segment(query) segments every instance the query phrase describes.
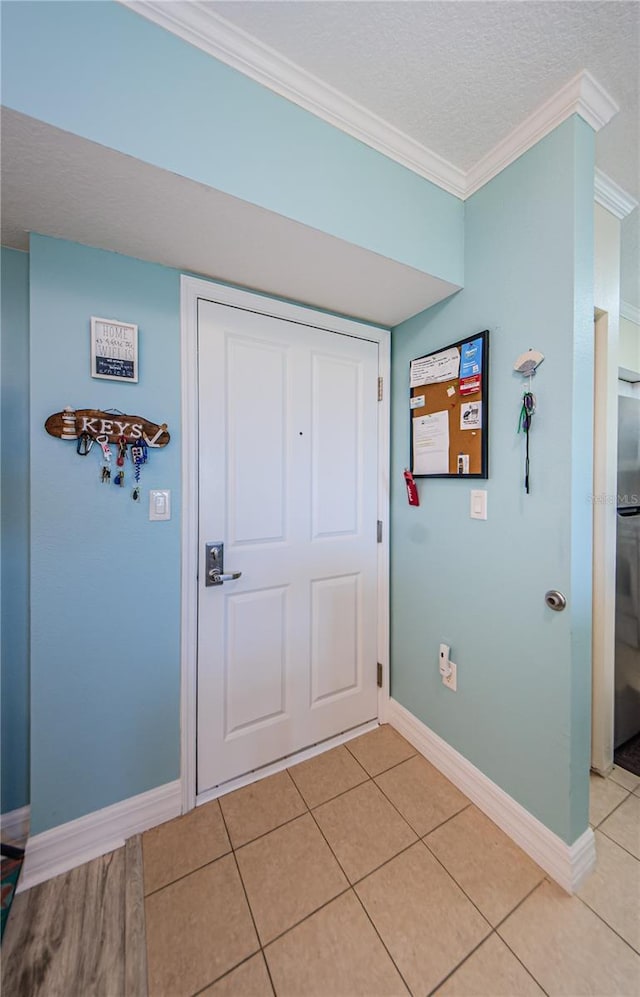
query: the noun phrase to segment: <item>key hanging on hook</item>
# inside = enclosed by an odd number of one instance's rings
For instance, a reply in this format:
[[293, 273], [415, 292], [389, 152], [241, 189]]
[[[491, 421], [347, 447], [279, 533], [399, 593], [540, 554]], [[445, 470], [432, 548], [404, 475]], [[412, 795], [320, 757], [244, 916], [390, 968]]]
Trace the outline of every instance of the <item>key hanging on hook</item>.
[[76, 451], [78, 455], [84, 456], [88, 455], [92, 448], [95, 441], [95, 438], [85, 430], [79, 436], [77, 440]]
[[127, 442], [126, 437], [123, 435], [118, 438], [118, 447], [119, 451], [116, 463], [117, 463], [118, 467], [123, 467], [127, 454]]

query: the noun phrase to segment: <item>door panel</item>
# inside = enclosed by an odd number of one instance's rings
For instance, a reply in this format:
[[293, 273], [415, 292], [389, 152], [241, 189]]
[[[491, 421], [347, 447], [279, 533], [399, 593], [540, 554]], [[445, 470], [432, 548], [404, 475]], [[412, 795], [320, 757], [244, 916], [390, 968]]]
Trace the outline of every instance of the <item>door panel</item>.
[[315, 539], [332, 536], [357, 533], [361, 501], [361, 469], [359, 465], [359, 427], [358, 412], [362, 405], [362, 393], [360, 364], [331, 356], [313, 355], [312, 360], [312, 384], [313, 410], [312, 433], [312, 534]]
[[360, 575], [352, 575], [335, 578], [315, 580], [312, 584], [311, 607], [312, 629], [311, 680], [311, 705], [315, 706], [331, 697], [348, 694], [359, 689], [362, 670], [360, 631], [362, 624], [360, 605]]
[[[286, 412], [283, 402], [287, 377], [287, 353], [285, 349], [262, 343], [229, 338], [228, 344], [227, 380], [228, 400], [228, 539], [232, 544], [280, 541], [284, 540], [286, 497]], [[260, 502], [255, 501], [256, 480], [260, 482]]]
[[240, 731], [247, 732], [249, 727], [282, 717], [286, 711], [285, 678], [286, 655], [287, 588], [280, 587], [230, 596], [226, 600], [225, 695], [226, 706], [225, 737]]
[[377, 406], [378, 344], [206, 301], [199, 301], [199, 479], [200, 565], [207, 540], [224, 542], [224, 570], [243, 572], [238, 580], [207, 588], [204, 569], [199, 578], [197, 725], [198, 793], [377, 717]]

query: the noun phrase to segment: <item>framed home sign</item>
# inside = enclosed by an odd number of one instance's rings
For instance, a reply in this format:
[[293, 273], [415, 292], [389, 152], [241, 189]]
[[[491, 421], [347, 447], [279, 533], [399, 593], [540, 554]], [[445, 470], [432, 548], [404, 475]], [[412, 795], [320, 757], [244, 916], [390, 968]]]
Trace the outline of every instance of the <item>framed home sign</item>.
[[95, 378], [134, 382], [138, 381], [138, 325], [91, 316], [91, 376]]
[[451, 477], [488, 478], [488, 389], [489, 331], [485, 330], [471, 335], [442, 349], [412, 360], [410, 364], [410, 426], [411, 470], [414, 477]]

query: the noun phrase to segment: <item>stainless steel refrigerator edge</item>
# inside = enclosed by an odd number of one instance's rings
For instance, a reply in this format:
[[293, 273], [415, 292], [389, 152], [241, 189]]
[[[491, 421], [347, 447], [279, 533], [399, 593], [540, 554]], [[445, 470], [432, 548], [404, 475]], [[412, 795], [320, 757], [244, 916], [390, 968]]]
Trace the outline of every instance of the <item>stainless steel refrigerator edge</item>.
[[615, 649], [615, 700], [614, 743], [616, 748], [640, 731], [640, 398], [620, 396], [619, 401], [617, 517], [616, 620]]

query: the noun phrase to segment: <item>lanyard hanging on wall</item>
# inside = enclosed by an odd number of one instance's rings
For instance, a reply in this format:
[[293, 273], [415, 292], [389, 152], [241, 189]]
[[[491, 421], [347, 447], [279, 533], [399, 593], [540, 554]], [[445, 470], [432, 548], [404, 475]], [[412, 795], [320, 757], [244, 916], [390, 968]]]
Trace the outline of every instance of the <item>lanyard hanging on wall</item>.
[[535, 397], [530, 390], [524, 392], [519, 421], [518, 432], [524, 431], [526, 440], [525, 455], [525, 490], [528, 495], [530, 490], [529, 476], [530, 472], [529, 439], [532, 417], [535, 411]]
[[519, 357], [514, 364], [514, 370], [529, 378], [529, 386], [523, 395], [518, 426], [518, 432], [525, 432], [525, 471], [524, 480], [526, 493], [530, 494], [530, 442], [529, 438], [533, 415], [536, 408], [536, 399], [531, 390], [531, 380], [537, 369], [544, 359], [543, 354], [538, 351], [531, 349]]

